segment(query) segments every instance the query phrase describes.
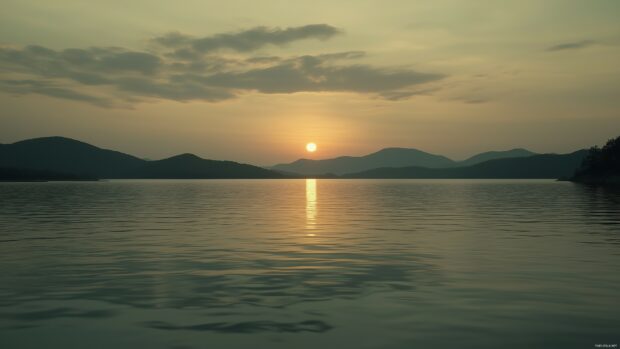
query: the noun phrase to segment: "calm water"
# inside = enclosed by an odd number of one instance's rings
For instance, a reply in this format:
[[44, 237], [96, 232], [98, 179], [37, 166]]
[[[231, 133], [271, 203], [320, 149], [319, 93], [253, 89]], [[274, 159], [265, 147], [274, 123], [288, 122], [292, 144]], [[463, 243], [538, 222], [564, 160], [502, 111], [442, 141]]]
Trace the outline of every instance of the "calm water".
[[0, 183], [0, 348], [498, 348], [592, 348], [597, 344], [620, 344], [620, 193], [553, 181], [363, 180], [210, 180], [204, 181], [116, 181], [93, 183]]

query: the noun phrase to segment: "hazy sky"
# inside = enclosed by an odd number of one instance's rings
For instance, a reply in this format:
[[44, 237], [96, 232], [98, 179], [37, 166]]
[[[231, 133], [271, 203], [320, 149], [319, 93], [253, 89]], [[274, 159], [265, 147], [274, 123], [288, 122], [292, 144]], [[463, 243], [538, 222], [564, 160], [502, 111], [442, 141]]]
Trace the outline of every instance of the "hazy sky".
[[[66, 1], [3, 0], [0, 21], [0, 143], [8, 143], [27, 138], [60, 135], [140, 156], [157, 159], [188, 151], [212, 159], [228, 159], [262, 165], [291, 161], [301, 157], [323, 158], [341, 155], [362, 155], [389, 146], [411, 147], [460, 159], [481, 151], [524, 147], [536, 152], [567, 152], [603, 142], [620, 134], [620, 0], [565, 0], [475, 1], [471, 0], [395, 1], [266, 1], [160, 1], [146, 0]], [[320, 150], [310, 156], [305, 151], [305, 143], [315, 141]]]

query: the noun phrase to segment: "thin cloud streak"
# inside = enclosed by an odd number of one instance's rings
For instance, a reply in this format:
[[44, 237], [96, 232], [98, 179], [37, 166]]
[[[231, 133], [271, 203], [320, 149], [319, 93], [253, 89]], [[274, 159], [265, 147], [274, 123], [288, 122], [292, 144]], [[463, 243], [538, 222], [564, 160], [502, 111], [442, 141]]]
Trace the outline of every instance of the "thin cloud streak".
[[565, 43], [564, 43], [552, 46], [546, 49], [546, 51], [557, 51], [572, 50], [585, 48], [593, 45], [597, 43], [596, 41], [592, 40], [583, 40], [581, 41]]
[[326, 24], [311, 24], [303, 26], [283, 28], [271, 28], [263, 26], [256, 27], [251, 29], [233, 33], [222, 33], [206, 37], [198, 38], [185, 34], [177, 32], [171, 32], [159, 37], [152, 38], [152, 42], [167, 48], [175, 48], [181, 50], [182, 48], [189, 49], [202, 53], [223, 49], [228, 49], [240, 52], [247, 52], [259, 49], [267, 45], [273, 45], [280, 46], [288, 44], [292, 42], [307, 39], [311, 39], [326, 40], [343, 32], [337, 28]]

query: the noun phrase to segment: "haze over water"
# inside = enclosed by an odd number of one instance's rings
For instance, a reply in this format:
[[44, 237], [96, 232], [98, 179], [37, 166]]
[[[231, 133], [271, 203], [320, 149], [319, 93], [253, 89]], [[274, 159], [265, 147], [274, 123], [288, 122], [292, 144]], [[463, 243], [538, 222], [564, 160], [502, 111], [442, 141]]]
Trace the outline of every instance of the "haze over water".
[[189, 180], [28, 183], [0, 183], [0, 348], [424, 348], [590, 348], [599, 343], [620, 343], [620, 192], [548, 180], [307, 180]]

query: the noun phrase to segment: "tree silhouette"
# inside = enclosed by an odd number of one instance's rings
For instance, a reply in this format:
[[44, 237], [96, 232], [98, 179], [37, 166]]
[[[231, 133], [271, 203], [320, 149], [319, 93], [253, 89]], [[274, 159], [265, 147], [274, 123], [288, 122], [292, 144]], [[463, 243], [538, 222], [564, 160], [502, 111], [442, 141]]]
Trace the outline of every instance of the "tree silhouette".
[[590, 149], [588, 154], [584, 159], [581, 165], [576, 171], [572, 179], [573, 181], [591, 183], [620, 183], [620, 136], [610, 140], [601, 148], [595, 146]]

